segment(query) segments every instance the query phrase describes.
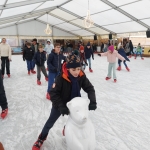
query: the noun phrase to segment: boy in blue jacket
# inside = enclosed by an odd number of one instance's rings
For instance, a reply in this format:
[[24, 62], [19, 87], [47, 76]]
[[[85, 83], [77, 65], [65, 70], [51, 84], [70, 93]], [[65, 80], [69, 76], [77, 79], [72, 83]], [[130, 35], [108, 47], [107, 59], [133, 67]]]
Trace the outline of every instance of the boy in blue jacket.
[[[126, 60], [129, 61], [130, 61], [126, 55], [125, 50], [124, 50], [122, 45], [121, 45], [119, 50], [118, 51], [119, 54], [126, 59], [124, 62], [123, 60], [123, 62], [128, 72], [129, 70], [130, 72], [130, 70], [127, 65], [126, 62]], [[118, 63], [119, 67], [117, 69], [119, 72], [121, 69], [121, 64], [122, 60], [118, 59]]]
[[94, 71], [91, 69], [91, 55], [94, 61], [94, 58], [93, 51], [91, 47], [90, 42], [89, 42], [85, 48], [84, 52], [85, 50], [85, 55], [86, 59], [89, 63], [89, 71], [92, 72]]
[[59, 43], [55, 43], [57, 44], [54, 44], [54, 50], [52, 50], [52, 51], [49, 55], [47, 63], [48, 67], [49, 74], [48, 77], [48, 87], [47, 91], [46, 98], [50, 100], [50, 97], [49, 92], [53, 84], [56, 77], [60, 74], [61, 70], [61, 65], [62, 67], [61, 63], [63, 59], [64, 61], [66, 58], [67, 57], [63, 56], [64, 55], [60, 53], [60, 51], [61, 47]]
[[45, 66], [44, 65], [44, 64], [46, 60], [46, 55], [44, 51], [43, 52], [43, 48], [42, 45], [39, 45], [38, 49], [40, 50], [36, 52], [34, 58], [35, 63], [37, 66], [37, 84], [40, 85], [41, 85], [41, 80], [40, 82], [41, 76], [41, 70], [43, 74], [44, 74], [46, 82], [47, 80], [48, 82], [48, 77]]

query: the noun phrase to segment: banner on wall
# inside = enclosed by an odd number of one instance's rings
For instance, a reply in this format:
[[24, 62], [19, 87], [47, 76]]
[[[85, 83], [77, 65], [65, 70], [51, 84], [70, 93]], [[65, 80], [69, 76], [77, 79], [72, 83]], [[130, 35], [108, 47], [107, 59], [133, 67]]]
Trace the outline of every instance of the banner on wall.
[[144, 54], [146, 55], [150, 55], [150, 47], [145, 47], [144, 50]]

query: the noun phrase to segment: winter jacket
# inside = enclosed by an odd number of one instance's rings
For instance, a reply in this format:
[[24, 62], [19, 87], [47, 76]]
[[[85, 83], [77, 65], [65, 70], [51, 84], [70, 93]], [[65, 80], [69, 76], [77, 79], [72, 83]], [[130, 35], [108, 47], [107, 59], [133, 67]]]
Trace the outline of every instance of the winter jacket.
[[130, 61], [126, 55], [126, 54], [123, 48], [120, 48], [118, 51], [118, 53], [128, 61]]
[[126, 59], [124, 58], [119, 54], [118, 53], [115, 49], [113, 52], [114, 53], [111, 53], [108, 51], [104, 53], [101, 53], [101, 56], [107, 56], [107, 61], [110, 63], [115, 63], [116, 62], [116, 58], [117, 58], [123, 61]]
[[36, 52], [38, 51], [39, 43], [35, 44], [37, 45], [37, 49], [35, 49], [35, 45], [32, 44], [31, 48]]
[[49, 71], [49, 72], [53, 73], [60, 72], [61, 68], [61, 61], [64, 60], [65, 62], [66, 58], [66, 57], [61, 54], [58, 54], [53, 51], [55, 50], [52, 50], [52, 51], [49, 55], [47, 63]]
[[32, 48], [28, 48], [28, 47], [24, 49], [23, 52], [23, 59], [25, 60], [29, 60], [29, 61], [33, 60], [34, 54], [35, 53], [33, 49]]
[[7, 58], [11, 59], [11, 53], [12, 55], [11, 48], [8, 44], [4, 43], [6, 44], [1, 43], [0, 46], [0, 56], [3, 57], [9, 57]]
[[36, 52], [34, 56], [34, 60], [36, 65], [39, 66], [44, 66], [44, 64], [46, 60], [46, 56], [45, 52]]
[[47, 53], [49, 55], [54, 48], [54, 45], [52, 44], [49, 45], [47, 44], [44, 49]]
[[91, 58], [91, 54], [93, 58], [94, 56], [93, 55], [93, 51], [91, 47], [88, 49], [86, 45], [84, 52], [85, 50], [85, 55], [86, 59], [87, 59]]
[[[69, 78], [68, 72], [66, 68], [66, 63], [64, 63], [63, 68], [62, 67], [63, 71], [62, 74], [57, 77], [54, 84], [49, 93], [50, 93], [51, 99], [53, 106], [53, 107], [57, 108], [61, 105], [67, 106], [65, 104], [71, 100], [71, 94], [72, 86], [71, 82]], [[87, 78], [85, 74], [81, 71], [80, 72], [78, 79], [79, 87], [81, 91], [81, 87], [88, 95], [88, 99], [89, 98], [91, 104], [96, 104], [96, 100], [95, 91], [93, 86]]]

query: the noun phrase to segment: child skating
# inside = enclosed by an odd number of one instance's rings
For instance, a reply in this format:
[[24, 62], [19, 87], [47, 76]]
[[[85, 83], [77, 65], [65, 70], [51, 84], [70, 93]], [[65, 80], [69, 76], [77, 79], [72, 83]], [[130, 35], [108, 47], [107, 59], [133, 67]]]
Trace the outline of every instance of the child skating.
[[138, 55], [138, 53], [143, 61], [144, 59], [142, 56], [142, 48], [140, 44], [141, 43], [139, 43], [136, 49], [135, 59], [136, 59]]
[[113, 71], [113, 76], [114, 82], [117, 82], [116, 71], [116, 58], [118, 58], [123, 61], [126, 59], [119, 54], [118, 53], [115, 49], [114, 51], [114, 46], [112, 45], [108, 47], [108, 51], [104, 53], [98, 54], [100, 56], [107, 56], [107, 59], [109, 63], [108, 68], [108, 74], [106, 78], [106, 80], [112, 79], [111, 78], [112, 74], [112, 69]]
[[88, 66], [85, 55], [84, 48], [81, 44], [80, 49], [80, 54], [81, 68], [83, 72], [85, 70], [85, 66]]
[[30, 74], [30, 72], [34, 74], [36, 73], [34, 70], [33, 58], [34, 56], [35, 51], [31, 48], [31, 43], [27, 42], [26, 45], [27, 46], [23, 51], [23, 60], [26, 61], [27, 65], [28, 73], [29, 76]]
[[[127, 59], [127, 61], [130, 61], [126, 55], [125, 51], [124, 50], [122, 45], [121, 45], [119, 50], [118, 48], [118, 53], [123, 57], [126, 59], [126, 61], [125, 59], [123, 62], [127, 71], [131, 71], [130, 70], [127, 65], [126, 62]], [[121, 66], [122, 60], [118, 59], [118, 65], [119, 65], [117, 69], [119, 72], [121, 70]]]
[[44, 74], [46, 82], [47, 80], [48, 82], [48, 77], [44, 63], [45, 63], [46, 59], [46, 55], [43, 49], [43, 46], [41, 45], [39, 45], [38, 49], [40, 50], [36, 52], [34, 58], [35, 63], [37, 66], [37, 84], [40, 85], [41, 85], [41, 80], [40, 82], [41, 76], [41, 70], [43, 74]]
[[40, 149], [47, 137], [50, 129], [51, 129], [57, 120], [61, 115], [68, 115], [69, 113], [69, 111], [66, 105], [70, 100], [76, 97], [81, 97], [81, 96], [80, 92], [81, 88], [88, 94], [88, 98], [90, 99], [89, 110], [95, 110], [97, 107], [95, 92], [93, 85], [90, 82], [87, 78], [86, 76], [81, 70], [80, 58], [74, 54], [67, 57], [67, 61], [68, 62], [64, 63], [62, 70], [62, 74], [57, 77], [55, 83], [51, 89], [50, 92], [52, 104], [52, 107], [50, 115], [43, 129], [34, 145], [33, 144], [32, 150], [40, 150]]

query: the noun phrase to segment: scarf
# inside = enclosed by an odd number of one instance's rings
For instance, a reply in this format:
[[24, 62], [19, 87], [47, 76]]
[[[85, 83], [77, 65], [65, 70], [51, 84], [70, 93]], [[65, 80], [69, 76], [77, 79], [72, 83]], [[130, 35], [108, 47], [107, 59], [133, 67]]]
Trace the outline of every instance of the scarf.
[[79, 84], [78, 81], [78, 77], [75, 77], [70, 74], [70, 72], [68, 72], [69, 78], [70, 79], [72, 84], [71, 97], [70, 96], [71, 100], [76, 97], [81, 97]]

